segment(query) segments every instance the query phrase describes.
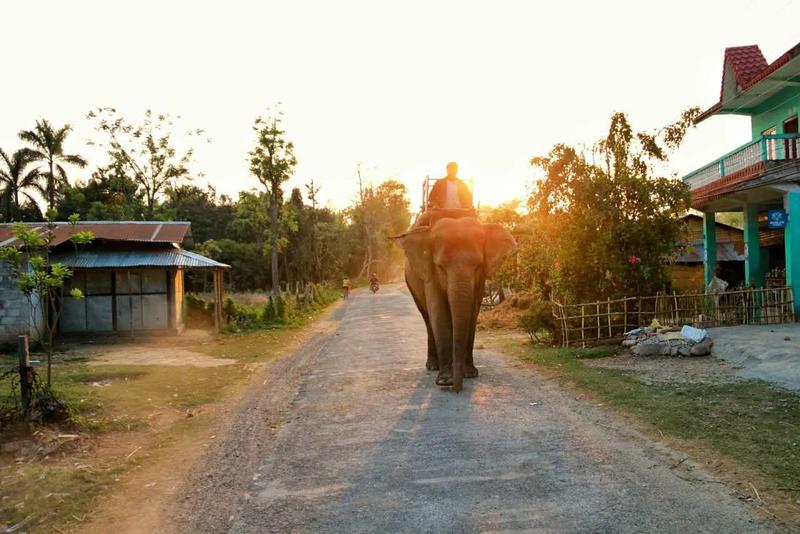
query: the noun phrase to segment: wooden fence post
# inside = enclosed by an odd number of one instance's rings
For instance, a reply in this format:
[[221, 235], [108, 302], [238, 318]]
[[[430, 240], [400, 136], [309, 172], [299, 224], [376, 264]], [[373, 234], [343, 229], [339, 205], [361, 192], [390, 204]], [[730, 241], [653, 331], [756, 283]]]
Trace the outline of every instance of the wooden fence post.
[[30, 364], [29, 349], [29, 341], [27, 335], [19, 335], [18, 340], [19, 370], [20, 380], [20, 392], [24, 419], [26, 420], [30, 417], [30, 412], [34, 380], [34, 371]]
[[216, 334], [221, 331], [222, 321], [222, 304], [223, 290], [222, 271], [219, 269], [214, 269], [214, 286], [215, 290], [214, 309], [214, 321]]

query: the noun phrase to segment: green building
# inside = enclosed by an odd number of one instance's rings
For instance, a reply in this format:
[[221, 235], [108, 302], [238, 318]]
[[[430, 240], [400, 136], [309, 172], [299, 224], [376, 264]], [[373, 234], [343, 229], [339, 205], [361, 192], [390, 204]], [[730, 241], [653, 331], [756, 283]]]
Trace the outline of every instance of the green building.
[[[715, 212], [742, 212], [744, 223], [745, 261], [745, 283], [755, 287], [764, 286], [766, 281], [773, 285], [800, 286], [800, 148], [798, 144], [798, 111], [800, 107], [800, 43], [771, 63], [767, 62], [758, 46], [733, 47], [725, 50], [723, 72], [719, 102], [704, 112], [698, 122], [719, 114], [737, 114], [751, 116], [752, 140], [684, 177], [692, 192], [692, 206], [704, 214], [704, 278], [707, 285], [716, 272], [716, 257]], [[795, 313], [800, 313], [800, 298], [794, 298]], [[762, 237], [767, 234], [771, 236], [768, 242]]]

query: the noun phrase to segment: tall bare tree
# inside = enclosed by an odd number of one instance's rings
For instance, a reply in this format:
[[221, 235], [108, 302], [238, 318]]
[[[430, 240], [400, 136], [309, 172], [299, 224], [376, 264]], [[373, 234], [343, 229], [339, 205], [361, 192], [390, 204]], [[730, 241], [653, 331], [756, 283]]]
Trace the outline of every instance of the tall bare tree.
[[[148, 109], [141, 124], [133, 124], [121, 117], [114, 108], [101, 108], [88, 113], [87, 118], [94, 120], [96, 130], [105, 135], [105, 139], [89, 143], [107, 148], [112, 167], [119, 173], [134, 180], [143, 194], [146, 202], [146, 217], [152, 220], [157, 201], [169, 187], [175, 187], [179, 182], [189, 180], [191, 176], [189, 165], [192, 159], [193, 151], [191, 147], [180, 151], [176, 148], [172, 138], [178, 118], [165, 114], [155, 114]], [[203, 129], [194, 129], [185, 131], [186, 136], [195, 136], [204, 134]]]

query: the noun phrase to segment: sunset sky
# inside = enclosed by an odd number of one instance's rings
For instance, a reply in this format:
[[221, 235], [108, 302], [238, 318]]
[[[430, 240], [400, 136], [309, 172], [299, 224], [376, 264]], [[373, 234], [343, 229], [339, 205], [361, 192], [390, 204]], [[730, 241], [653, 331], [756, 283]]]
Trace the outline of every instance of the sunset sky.
[[[475, 177], [482, 204], [494, 204], [523, 194], [533, 175], [527, 161], [559, 142], [588, 144], [604, 134], [612, 111], [626, 111], [637, 128], [655, 128], [677, 117], [688, 105], [710, 106], [718, 100], [724, 47], [758, 43], [770, 62], [799, 41], [800, 4], [791, 1], [657, 2], [452, 2], [436, 1], [228, 2], [107, 2], [17, 2], [4, 4], [0, 42], [4, 70], [0, 108], [0, 147], [10, 151], [18, 148], [17, 130], [33, 127], [37, 117], [74, 125], [69, 151], [87, 154], [93, 167], [103, 159], [84, 145], [93, 132], [84, 114], [96, 106], [115, 106], [131, 119], [139, 119], [145, 108], [181, 115], [188, 126], [205, 128], [213, 142], [197, 146], [195, 165], [218, 190], [231, 193], [254, 186], [245, 158], [253, 143], [252, 122], [268, 106], [282, 101], [289, 137], [294, 141], [299, 162], [293, 185], [315, 179], [322, 187], [321, 197], [336, 206], [345, 206], [354, 196], [356, 164], [361, 161], [367, 177], [376, 182], [392, 176], [409, 185], [416, 206], [420, 181], [426, 175], [442, 175], [447, 161], [458, 160], [464, 177]], [[683, 174], [749, 140], [748, 120], [740, 117], [716, 117], [700, 125], [673, 160], [674, 171]], [[73, 169], [73, 178], [89, 174]]]

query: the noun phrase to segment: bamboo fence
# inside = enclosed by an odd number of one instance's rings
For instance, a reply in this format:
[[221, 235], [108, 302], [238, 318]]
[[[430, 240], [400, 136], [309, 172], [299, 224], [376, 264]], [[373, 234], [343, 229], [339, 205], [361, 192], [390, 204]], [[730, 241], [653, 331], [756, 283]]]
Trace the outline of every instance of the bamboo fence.
[[620, 339], [631, 329], [649, 325], [654, 319], [664, 326], [675, 326], [690, 325], [700, 328], [749, 324], [777, 324], [795, 321], [792, 287], [778, 287], [774, 288], [755, 288], [713, 293], [667, 293], [644, 297], [635, 297], [575, 304], [563, 304], [552, 300], [553, 314], [557, 323], [562, 346], [578, 343], [582, 346], [592, 345], [602, 341]]

